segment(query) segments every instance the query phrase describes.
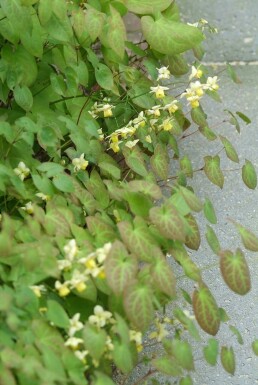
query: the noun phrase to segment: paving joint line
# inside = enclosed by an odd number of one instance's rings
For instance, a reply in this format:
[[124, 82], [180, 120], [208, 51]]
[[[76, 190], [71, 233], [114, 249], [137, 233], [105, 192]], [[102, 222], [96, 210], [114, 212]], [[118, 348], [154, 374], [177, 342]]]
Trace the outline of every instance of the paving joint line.
[[254, 60], [256, 61], [224, 61], [212, 62], [214, 61], [208, 62], [203, 62], [201, 63], [207, 66], [227, 66], [225, 65], [230, 64], [232, 66], [258, 66], [258, 61]]

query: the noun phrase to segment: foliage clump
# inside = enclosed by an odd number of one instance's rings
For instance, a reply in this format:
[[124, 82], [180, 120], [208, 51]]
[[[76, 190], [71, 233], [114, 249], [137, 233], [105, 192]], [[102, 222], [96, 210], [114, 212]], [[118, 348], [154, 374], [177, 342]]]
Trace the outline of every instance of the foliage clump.
[[[193, 170], [191, 161], [187, 154], [181, 154], [177, 141], [187, 137], [189, 128], [195, 123], [198, 132], [210, 141], [219, 140], [229, 160], [239, 163], [238, 155], [230, 141], [211, 128], [201, 104], [204, 97], [219, 99], [219, 79], [215, 73], [212, 77], [201, 63], [203, 34], [214, 29], [203, 19], [192, 25], [181, 22], [177, 5], [172, 0], [90, 0], [86, 2], [58, 0], [1, 0], [0, 17], [0, 98], [1, 102], [0, 143], [1, 148], [0, 181], [1, 232], [0, 237], [1, 320], [0, 337], [0, 381], [2, 385], [113, 384], [114, 371], [129, 375], [137, 364], [144, 345], [144, 334], [164, 347], [161, 356], [144, 355], [143, 361], [152, 366], [145, 378], [158, 372], [176, 377], [183, 384], [192, 384], [190, 373], [194, 368], [194, 354], [190, 339], [200, 340], [197, 324], [207, 333], [215, 337], [225, 316], [202, 277], [202, 273], [187, 250], [198, 250], [202, 237], [194, 214], [202, 211], [209, 222], [214, 225], [217, 220], [211, 201], [201, 202], [190, 185], [196, 171], [203, 171], [212, 183], [222, 188], [225, 183], [219, 155], [205, 156], [201, 170]], [[241, 296], [250, 290], [250, 273], [242, 251], [222, 250], [213, 228], [208, 225], [206, 237], [213, 252], [219, 256], [221, 272], [226, 284]], [[128, 41], [123, 18], [129, 11], [141, 18], [142, 40]], [[194, 296], [176, 286], [175, 264], [179, 264], [187, 277], [195, 282]], [[216, 365], [220, 343], [212, 336], [204, 347], [204, 358], [210, 365]], [[255, 235], [236, 222], [237, 229], [247, 250], [258, 251], [258, 241]], [[251, 162], [247, 159], [242, 168], [243, 182], [253, 190], [257, 183], [256, 172]], [[231, 374], [235, 371], [234, 351], [230, 345], [220, 348], [223, 367]], [[161, 316], [155, 320], [155, 313], [178, 298], [182, 306], [175, 306], [172, 317]], [[240, 131], [237, 116], [249, 124], [245, 114], [228, 111], [230, 122]], [[189, 67], [182, 53], [191, 48], [197, 60]], [[178, 94], [177, 79], [187, 74], [183, 90]], [[177, 175], [169, 175], [170, 162], [178, 164]], [[241, 343], [241, 336], [236, 328], [230, 327]], [[185, 301], [192, 307], [192, 314], [185, 310]], [[146, 332], [154, 321], [154, 332]], [[237, 77], [228, 66], [232, 79]], [[257, 352], [257, 340], [252, 349]]]

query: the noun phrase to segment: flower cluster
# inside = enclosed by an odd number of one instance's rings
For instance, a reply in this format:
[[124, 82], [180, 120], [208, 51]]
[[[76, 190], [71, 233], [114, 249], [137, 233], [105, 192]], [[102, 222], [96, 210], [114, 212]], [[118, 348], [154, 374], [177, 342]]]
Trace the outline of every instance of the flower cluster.
[[[213, 76], [215, 77], [208, 77], [206, 83], [201, 83], [198, 79], [194, 82], [190, 82], [190, 84], [188, 88], [181, 94], [181, 98], [185, 96], [187, 100], [193, 109], [199, 107], [200, 101], [204, 94], [207, 90], [211, 91], [215, 91], [219, 89], [219, 85], [217, 84], [218, 80], [217, 76]], [[190, 81], [195, 78], [199, 79], [203, 76], [202, 70], [192, 66], [192, 70], [190, 75], [189, 78]]]
[[99, 248], [85, 257], [80, 257], [78, 248], [75, 239], [71, 239], [63, 248], [65, 258], [58, 260], [58, 268], [64, 278], [64, 282], [60, 282], [59, 280], [55, 282], [55, 287], [61, 297], [65, 297], [69, 294], [71, 290], [75, 290], [79, 293], [84, 291], [87, 287], [87, 282], [91, 277], [96, 278], [105, 278], [104, 268], [103, 264], [111, 248], [111, 243], [107, 243], [101, 248]]

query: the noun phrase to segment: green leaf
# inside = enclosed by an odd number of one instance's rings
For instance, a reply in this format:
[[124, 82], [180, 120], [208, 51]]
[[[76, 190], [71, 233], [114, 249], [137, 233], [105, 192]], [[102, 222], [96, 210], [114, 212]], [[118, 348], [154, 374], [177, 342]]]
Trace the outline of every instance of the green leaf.
[[[122, 59], [124, 56], [125, 49], [126, 31], [124, 23], [122, 18], [120, 14], [115, 8], [111, 6], [110, 9], [111, 13], [108, 19], [108, 33], [107, 31], [108, 44], [113, 51]], [[105, 29], [103, 32], [105, 33]]]
[[204, 214], [206, 218], [210, 223], [215, 224], [217, 223], [217, 219], [216, 215], [212, 202], [207, 198], [205, 199], [204, 208]]
[[185, 226], [182, 218], [179, 213], [173, 205], [168, 203], [159, 207], [155, 207], [151, 208], [149, 213], [152, 223], [156, 225], [161, 234], [162, 235], [169, 239], [183, 241], [185, 241]]
[[253, 352], [256, 353], [254, 354], [258, 356], [258, 339], [257, 339], [253, 341], [252, 346]]
[[220, 318], [221, 321], [224, 322], [228, 322], [226, 321], [230, 320], [230, 318], [226, 312], [225, 309], [221, 308], [219, 308]]
[[108, 223], [104, 221], [101, 217], [97, 216], [87, 216], [86, 221], [87, 225], [90, 232], [95, 238], [95, 240], [99, 247], [102, 247], [105, 243], [109, 242], [113, 242], [117, 237], [116, 233], [113, 227]]
[[204, 112], [200, 105], [199, 107], [193, 108], [191, 110], [191, 116], [193, 121], [200, 127], [204, 127], [208, 126], [207, 119], [206, 121], [207, 116]]
[[145, 194], [150, 196], [155, 199], [161, 199], [162, 195], [162, 192], [159, 186], [156, 184], [155, 183], [144, 180], [133, 180], [128, 183], [126, 187], [131, 191], [137, 192], [141, 192]]
[[117, 225], [122, 239], [128, 249], [139, 258], [145, 261], [152, 261], [152, 252], [155, 242], [145, 222], [135, 219], [134, 224], [134, 228], [130, 222], [126, 221], [119, 222]]
[[116, 295], [122, 294], [126, 286], [131, 283], [134, 279], [138, 269], [138, 264], [136, 259], [133, 255], [129, 255], [125, 247], [122, 242], [116, 240], [113, 244], [104, 265], [106, 274], [107, 281], [109, 285], [113, 291]]
[[125, 161], [126, 163], [133, 171], [142, 176], [147, 176], [148, 172], [146, 168], [144, 159], [143, 154], [140, 150], [138, 146], [137, 145], [131, 150], [127, 149], [129, 148], [124, 148], [123, 150], [123, 154], [125, 157]]
[[45, 347], [51, 348], [52, 350], [58, 354], [60, 354], [60, 346], [63, 346], [64, 342], [63, 339], [56, 329], [52, 327], [47, 323], [41, 319], [34, 319], [32, 322], [31, 326], [31, 330], [33, 333], [35, 337], [35, 343], [39, 350], [44, 350]]
[[194, 217], [190, 214], [189, 214], [185, 216], [185, 217], [188, 226], [189, 232], [186, 237], [185, 241], [185, 245], [189, 248], [193, 250], [198, 250], [200, 245], [201, 240], [200, 235], [199, 228], [197, 223]]
[[52, 162], [42, 162], [36, 169], [42, 172], [46, 172], [46, 177], [50, 178], [59, 174], [63, 173], [64, 169], [64, 167], [60, 164]]
[[167, 339], [163, 340], [163, 345], [166, 351], [170, 356], [174, 357], [177, 363], [184, 369], [190, 371], [190, 370], [194, 370], [194, 365], [192, 351], [191, 345], [186, 341], [174, 338], [173, 340], [169, 340]]
[[207, 230], [205, 235], [206, 237], [206, 239], [210, 247], [215, 254], [218, 255], [221, 249], [221, 247], [217, 237], [213, 229], [208, 225], [207, 226]]
[[98, 328], [94, 325], [88, 324], [87, 323], [83, 330], [83, 338], [85, 345], [86, 348], [94, 359], [99, 360], [103, 354], [105, 350], [106, 340], [107, 335], [105, 331], [105, 330]]
[[180, 168], [186, 175], [187, 176], [191, 178], [193, 177], [193, 170], [191, 162], [187, 155], [184, 156], [184, 157], [180, 159]]
[[194, 322], [186, 315], [185, 314], [182, 309], [178, 308], [175, 308], [173, 312], [174, 315], [176, 319], [178, 319], [183, 326], [190, 334], [196, 341], [200, 342], [201, 340], [200, 336]]
[[198, 128], [201, 134], [205, 137], [210, 141], [216, 140], [217, 136], [214, 132], [215, 131], [211, 130], [207, 125], [205, 126], [201, 126]]
[[168, 355], [166, 355], [153, 359], [152, 361], [152, 365], [160, 372], [170, 376], [177, 377], [181, 375], [182, 374], [182, 370], [175, 360]]
[[195, 281], [199, 282], [201, 279], [201, 274], [199, 269], [189, 256], [185, 249], [182, 247], [178, 248], [175, 248], [171, 250], [170, 249], [171, 254], [176, 261], [180, 264], [183, 269], [186, 276]]
[[239, 77], [237, 75], [233, 67], [228, 62], [227, 64], [227, 71], [229, 75], [233, 81], [233, 82], [238, 84], [242, 82], [241, 81]]
[[99, 174], [96, 170], [93, 170], [90, 175], [90, 179], [86, 184], [87, 188], [92, 194], [100, 204], [101, 207], [105, 209], [109, 204], [110, 201], [108, 192], [102, 179]]
[[150, 208], [153, 206], [150, 198], [145, 196], [144, 194], [136, 192], [126, 192], [125, 197], [125, 199], [129, 204], [130, 209], [133, 214], [138, 216], [147, 217], [149, 213]]
[[65, 328], [65, 329], [69, 328], [70, 323], [69, 322], [69, 318], [64, 309], [57, 301], [52, 300], [48, 300], [47, 303], [47, 310], [46, 315], [47, 319], [51, 322], [56, 326], [61, 328]]
[[124, 306], [126, 314], [131, 323], [132, 323], [133, 327], [142, 331], [146, 331], [154, 317], [154, 310], [152, 300], [152, 295], [153, 297], [152, 291], [150, 287], [139, 283], [134, 283], [127, 286], [124, 292]]
[[132, 355], [130, 351], [130, 346], [128, 343], [127, 345], [119, 342], [114, 342], [114, 349], [112, 353], [112, 357], [117, 368], [121, 370], [123, 374], [124, 373], [129, 373], [133, 370], [134, 366], [134, 363]]
[[244, 342], [241, 334], [237, 328], [232, 325], [229, 325], [229, 328], [232, 332], [237, 338], [238, 343], [242, 345], [244, 344]]
[[246, 159], [245, 162], [245, 163], [242, 168], [242, 178], [247, 187], [251, 189], [255, 189], [257, 185], [257, 176], [256, 171], [253, 165], [250, 161]]
[[250, 291], [251, 287], [250, 274], [248, 266], [246, 261], [244, 255], [240, 249], [237, 249], [235, 253], [228, 250], [222, 251], [220, 253], [220, 267], [221, 273], [226, 283], [234, 292], [238, 294], [243, 295]]
[[229, 113], [231, 117], [229, 121], [231, 124], [235, 126], [238, 133], [240, 133], [240, 126], [237, 119], [233, 113], [229, 110], [225, 109], [224, 111]]
[[39, 0], [38, 11], [38, 13], [39, 19], [42, 25], [45, 25], [50, 19], [52, 15], [53, 9], [52, 10], [53, 0]]
[[179, 191], [181, 192], [187, 204], [193, 211], [198, 212], [202, 210], [203, 206], [201, 202], [194, 192], [193, 192], [189, 189], [182, 186], [181, 186]]
[[186, 74], [189, 70], [189, 68], [187, 62], [183, 56], [179, 54], [177, 55], [169, 55], [165, 57], [165, 64], [169, 66], [169, 69], [172, 75], [178, 76]]
[[234, 162], [239, 163], [239, 158], [237, 153], [235, 149], [231, 143], [228, 139], [220, 135], [219, 136], [221, 141], [225, 149], [227, 157]]
[[166, 180], [168, 175], [169, 163], [169, 158], [166, 146], [159, 143], [155, 146], [154, 150], [154, 154], [150, 159], [150, 163], [152, 168], [156, 175], [162, 179], [162, 180]]
[[239, 111], [236, 111], [236, 113], [247, 125], [251, 123], [251, 122], [250, 118], [246, 116], [246, 115]]
[[125, 4], [129, 11], [138, 14], [146, 15], [144, 14], [155, 14], [156, 12], [160, 12], [166, 10], [164, 9], [168, 8], [171, 3], [171, 0], [152, 0], [151, 2], [148, 0], [141, 0], [140, 2], [137, 0], [125, 0]]
[[174, 22], [162, 17], [155, 21], [149, 16], [143, 16], [141, 19], [142, 30], [145, 38], [150, 46], [157, 51], [167, 55], [174, 55], [182, 53], [192, 48], [200, 43], [204, 39], [203, 35], [199, 29], [179, 22]]
[[54, 186], [60, 191], [70, 193], [74, 191], [74, 187], [72, 179], [69, 175], [65, 174], [59, 174], [55, 176], [54, 175], [53, 182]]
[[190, 376], [186, 376], [186, 377], [180, 379], [179, 385], [193, 385], [193, 384], [192, 380]]
[[94, 375], [95, 373], [96, 378], [92, 384], [93, 385], [115, 385], [115, 384], [110, 377], [105, 374], [101, 372], [97, 372], [95, 371]]
[[231, 374], [234, 375], [235, 371], [235, 355], [232, 347], [222, 346], [221, 351], [220, 358], [221, 356], [221, 361], [222, 365], [225, 370], [226, 371]]
[[209, 364], [213, 366], [215, 366], [217, 362], [217, 359], [219, 351], [219, 345], [217, 340], [213, 338], [210, 338], [208, 341], [208, 345], [203, 348], [203, 351], [204, 357]]
[[237, 229], [241, 237], [243, 243], [246, 249], [250, 250], [255, 252], [258, 251], [258, 239], [255, 234], [241, 225], [235, 222], [233, 222]]
[[14, 98], [16, 102], [20, 107], [26, 111], [30, 111], [32, 107], [33, 103], [33, 98], [32, 94], [30, 90], [27, 86], [16, 86], [14, 89]]
[[163, 254], [159, 248], [155, 247], [153, 251], [153, 261], [150, 272], [153, 283], [160, 291], [164, 293], [170, 297], [175, 297], [176, 291], [176, 282], [174, 274], [168, 262]]
[[88, 8], [85, 14], [85, 25], [92, 41], [93, 42], [100, 36], [102, 31], [105, 17], [105, 15], [94, 8]]
[[96, 80], [101, 87], [108, 90], [111, 90], [113, 87], [114, 86], [113, 75], [111, 71], [105, 64], [100, 63], [99, 62], [97, 67], [95, 67], [95, 74]]
[[218, 155], [213, 157], [211, 156], [205, 156], [204, 159], [205, 163], [204, 167], [204, 171], [209, 180], [214, 184], [222, 188], [224, 183], [224, 177], [222, 172], [220, 168], [220, 158]]
[[194, 291], [193, 298], [193, 307], [196, 319], [201, 328], [207, 333], [212, 335], [216, 335], [219, 329], [220, 325], [220, 321], [219, 310], [215, 299], [206, 285], [202, 284], [199, 288]]

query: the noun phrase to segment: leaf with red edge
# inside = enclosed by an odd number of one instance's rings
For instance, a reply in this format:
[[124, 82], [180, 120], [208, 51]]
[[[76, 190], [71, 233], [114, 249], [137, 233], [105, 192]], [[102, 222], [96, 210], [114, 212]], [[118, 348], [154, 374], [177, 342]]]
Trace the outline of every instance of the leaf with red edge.
[[114, 293], [118, 295], [122, 293], [125, 287], [133, 281], [137, 272], [138, 266], [137, 259], [133, 255], [129, 255], [125, 247], [122, 242], [116, 240], [113, 244], [111, 249], [105, 261], [104, 267], [108, 284], [110, 286]]
[[152, 223], [156, 225], [161, 234], [169, 239], [183, 241], [185, 240], [185, 226], [182, 218], [179, 213], [173, 205], [169, 204], [165, 204], [160, 207], [155, 207], [151, 208], [149, 213]]
[[199, 269], [189, 256], [184, 247], [180, 247], [182, 248], [175, 248], [170, 250], [170, 252], [174, 259], [180, 264], [183, 269], [186, 276], [195, 281], [199, 282], [201, 279], [201, 274]]
[[198, 212], [202, 210], [203, 206], [201, 202], [197, 196], [196, 197], [195, 193], [188, 189], [182, 186], [180, 186], [180, 191], [189, 207], [190, 207], [192, 211]]
[[176, 293], [176, 282], [174, 274], [164, 255], [157, 246], [153, 251], [154, 261], [151, 267], [150, 273], [153, 280], [153, 284], [162, 292], [166, 294], [171, 297], [174, 297]]
[[222, 346], [221, 351], [220, 358], [221, 356], [221, 362], [224, 369], [229, 373], [233, 375], [234, 375], [235, 369], [235, 355], [232, 347]]
[[154, 155], [150, 158], [150, 163], [152, 168], [156, 175], [162, 179], [162, 180], [166, 180], [168, 176], [169, 162], [169, 158], [166, 146], [160, 143], [158, 143], [155, 147], [154, 151]]
[[220, 165], [220, 157], [217, 155], [213, 157], [211, 156], [205, 156], [204, 159], [205, 163], [204, 167], [204, 171], [209, 180], [214, 184], [222, 188], [224, 183], [224, 176], [221, 170]]
[[200, 235], [199, 228], [197, 222], [193, 216], [194, 215], [189, 214], [185, 216], [186, 221], [189, 226], [189, 233], [186, 237], [185, 241], [185, 245], [189, 248], [193, 250], [198, 250], [200, 245], [201, 240]]
[[134, 221], [134, 226], [128, 221], [122, 221], [117, 224], [121, 237], [126, 246], [131, 252], [144, 261], [152, 261], [152, 253], [153, 247], [156, 243], [151, 234], [144, 220], [136, 217]]
[[149, 286], [138, 283], [133, 283], [129, 286], [127, 286], [124, 292], [124, 305], [125, 311], [127, 316], [131, 322], [134, 328], [144, 331], [149, 327], [152, 320], [154, 316], [154, 309], [152, 301], [152, 291]]
[[201, 328], [207, 333], [212, 335], [216, 335], [219, 329], [220, 325], [220, 320], [219, 309], [215, 300], [215, 299], [206, 285], [202, 284], [199, 288], [194, 291], [193, 298], [193, 307], [196, 319]]
[[233, 222], [237, 229], [240, 235], [245, 248], [251, 251], [258, 251], [258, 239], [255, 234], [241, 225], [235, 222]]
[[245, 163], [242, 168], [242, 178], [246, 186], [251, 189], [255, 189], [257, 185], [257, 176], [256, 171], [253, 165], [250, 161], [246, 159], [245, 162]]
[[220, 267], [221, 273], [227, 285], [236, 293], [242, 295], [246, 294], [251, 288], [250, 274], [248, 266], [246, 261], [244, 255], [240, 249], [238, 248], [235, 253], [234, 253], [229, 250], [222, 251], [219, 253], [220, 257]]

